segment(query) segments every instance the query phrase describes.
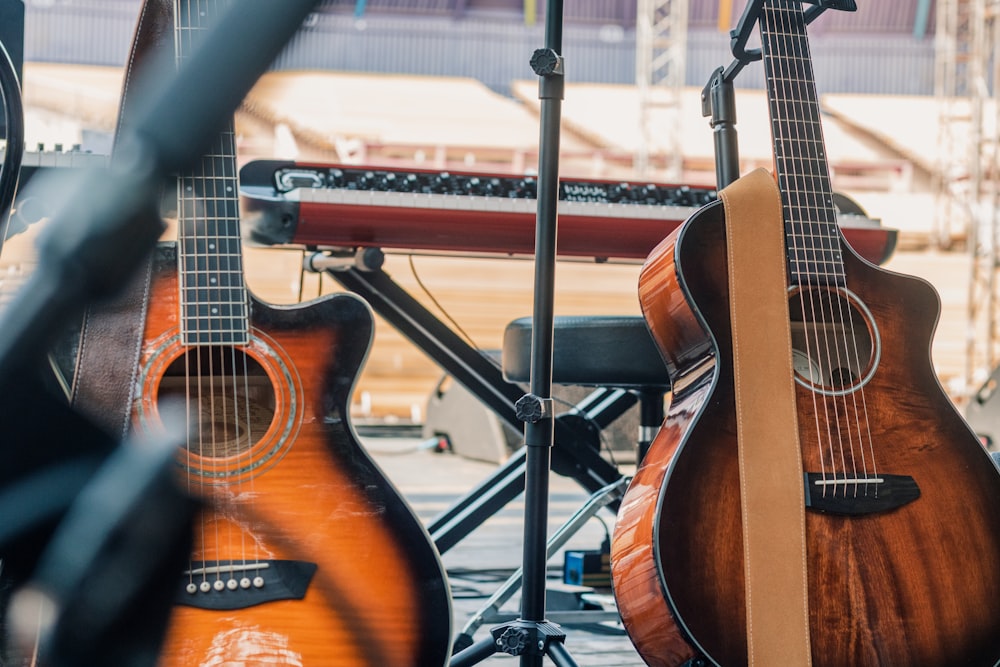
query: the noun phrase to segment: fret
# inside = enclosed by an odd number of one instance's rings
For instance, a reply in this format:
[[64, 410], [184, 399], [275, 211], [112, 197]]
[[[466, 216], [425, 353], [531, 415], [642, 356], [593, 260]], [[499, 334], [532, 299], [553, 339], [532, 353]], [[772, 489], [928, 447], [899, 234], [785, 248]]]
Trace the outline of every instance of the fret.
[[232, 194], [230, 188], [237, 185], [237, 178], [232, 175], [219, 174], [214, 171], [210, 173], [200, 174], [196, 177], [182, 177], [182, 187], [178, 195], [185, 197], [189, 197], [197, 195], [209, 194], [213, 196], [228, 196]]
[[[249, 341], [249, 297], [243, 276], [238, 201], [238, 180], [235, 149], [235, 135], [231, 122], [215, 139], [191, 172], [178, 176], [178, 268], [180, 275], [180, 310], [182, 334], [186, 345], [245, 344]], [[211, 21], [218, 13], [215, 9], [225, 3], [215, 0], [175, 3], [175, 44], [179, 61], [186, 57]]]
[[[229, 156], [224, 153], [216, 153], [219, 149], [215, 146], [210, 146], [206, 154], [202, 155], [198, 164], [197, 171], [193, 172], [201, 176], [211, 176], [230, 177], [235, 178], [236, 174], [233, 173], [234, 165], [228, 163]], [[234, 143], [234, 138], [224, 139], [227, 143]]]
[[814, 272], [825, 275], [836, 275], [841, 262], [842, 258], [836, 256], [832, 253], [810, 253], [796, 252], [791, 255], [790, 260], [792, 265], [803, 269], [804, 274], [807, 266], [809, 272]]
[[[238, 202], [219, 199], [186, 199], [178, 202], [178, 214], [189, 220], [196, 220], [204, 225], [206, 220], [233, 219], [238, 212]], [[193, 228], [192, 233], [205, 236], [211, 235], [230, 234], [225, 230], [204, 231]]]
[[[243, 283], [242, 276], [233, 271], [226, 273], [215, 273], [211, 274], [205, 273], [194, 274], [194, 279], [186, 280], [181, 287], [181, 294], [182, 300], [186, 300], [185, 293], [188, 290], [195, 290], [199, 288], [218, 289], [227, 289], [231, 288], [240, 292], [245, 289]], [[237, 292], [233, 292], [229, 294], [233, 301], [241, 300], [241, 294]]]
[[192, 346], [203, 345], [246, 345], [249, 341], [249, 336], [241, 322], [227, 328], [215, 327], [203, 330], [184, 330], [183, 335], [186, 344]]
[[180, 247], [185, 256], [192, 255], [229, 256], [239, 257], [242, 252], [238, 238], [209, 236], [207, 237], [192, 237], [184, 238], [181, 242]]
[[808, 246], [799, 245], [793, 243], [789, 248], [789, 254], [801, 257], [808, 257], [812, 255], [819, 255], [827, 257], [831, 259], [837, 259], [840, 255], [839, 243], [833, 243], [839, 239], [826, 236], [816, 236]]
[[822, 117], [818, 102], [802, 6], [798, 0], [765, 0], [760, 19], [760, 31], [773, 142], [775, 151], [775, 168], [782, 199], [789, 275], [794, 284], [844, 284], [845, 280], [840, 238], [823, 136]]
[[825, 236], [829, 238], [839, 238], [840, 234], [838, 229], [829, 224], [836, 221], [832, 219], [825, 219], [822, 213], [825, 213], [825, 209], [813, 208], [818, 214], [809, 219], [795, 218], [788, 213], [788, 206], [784, 207], [786, 218], [785, 226], [798, 233], [810, 233], [814, 236]]
[[221, 166], [217, 169], [206, 169], [204, 174], [200, 174], [196, 177], [181, 177], [181, 181], [187, 186], [192, 185], [206, 185], [210, 187], [219, 187], [219, 185], [231, 185], [236, 183], [237, 179], [235, 175], [228, 174], [223, 171], [229, 168]]
[[201, 302], [185, 304], [184, 311], [189, 322], [197, 320], [208, 322], [219, 320], [235, 321], [246, 316], [246, 305], [239, 303], [216, 301]]
[[240, 289], [235, 287], [207, 287], [203, 285], [184, 286], [184, 297], [183, 301], [184, 305], [217, 304], [223, 303], [232, 305], [237, 303], [242, 309], [243, 303], [239, 300], [242, 295]]
[[213, 218], [198, 219], [192, 218], [185, 218], [179, 222], [181, 233], [185, 235], [204, 236], [230, 236], [239, 237], [239, 220], [238, 216], [217, 216]]
[[[819, 111], [814, 105], [802, 106], [802, 98], [791, 97], [786, 99], [780, 98], [776, 101], [783, 103], [772, 111], [784, 112], [790, 109], [797, 109], [799, 114], [809, 114], [798, 119], [807, 126], [814, 126], [822, 124], [822, 120], [819, 115]], [[788, 121], [775, 120], [771, 124], [778, 124]]]
[[[786, 175], [778, 180], [784, 191], [789, 197], [794, 196], [798, 198], [811, 197], [813, 201], [822, 201], [824, 209], [832, 204], [832, 195], [823, 191], [823, 187], [827, 181], [818, 173], [809, 174], [803, 173], [788, 175], [786, 170]], [[803, 161], [797, 161], [798, 166], [802, 166]], [[825, 165], [825, 161], [819, 160], [817, 160]], [[779, 168], [786, 165], [778, 164]], [[789, 179], [794, 179], [794, 182], [789, 182]]]
[[788, 163], [792, 166], [797, 165], [814, 165], [823, 168], [816, 173], [826, 174], [826, 166], [825, 145], [823, 141], [798, 139], [787, 139], [777, 141], [776, 148], [777, 158]]
[[186, 261], [184, 267], [184, 271], [181, 282], [184, 287], [215, 287], [219, 286], [223, 287], [244, 288], [244, 283], [240, 258], [233, 257], [221, 262], [215, 263], [211, 260], [199, 258]]
[[210, 254], [190, 254], [180, 258], [181, 269], [186, 273], [196, 273], [201, 272], [238, 274], [242, 271], [241, 255], [237, 254], [220, 255]]

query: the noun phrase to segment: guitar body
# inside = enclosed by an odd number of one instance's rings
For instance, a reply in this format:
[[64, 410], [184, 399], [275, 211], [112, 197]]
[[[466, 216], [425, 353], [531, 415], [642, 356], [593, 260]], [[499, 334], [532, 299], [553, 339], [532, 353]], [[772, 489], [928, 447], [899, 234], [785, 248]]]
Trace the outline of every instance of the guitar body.
[[[450, 642], [450, 599], [438, 555], [417, 518], [357, 442], [348, 419], [349, 396], [371, 342], [373, 320], [367, 305], [353, 295], [339, 294], [294, 307], [272, 307], [250, 298], [250, 344], [186, 347], [180, 343], [176, 248], [170, 244], [159, 247], [154, 271], [136, 394], [135, 420], [141, 428], [159, 420], [159, 407], [170, 398], [191, 405], [189, 415], [198, 425], [178, 459], [179, 471], [192, 494], [206, 500], [196, 531], [191, 570], [178, 585], [177, 600], [159, 664], [164, 667], [202, 665], [444, 665]], [[248, 369], [236, 382], [220, 379], [233, 368]], [[243, 411], [250, 417], [233, 421], [230, 415]]]
[[[813, 664], [832, 667], [890, 665], [995, 665], [1000, 663], [1000, 473], [942, 390], [930, 364], [930, 345], [939, 310], [938, 298], [927, 283], [880, 269], [861, 260], [841, 241], [848, 291], [822, 290], [830, 300], [844, 302], [861, 326], [851, 329], [870, 350], [870, 369], [859, 368], [847, 392], [825, 392], [796, 377], [796, 404], [804, 471], [820, 470], [818, 432], [812, 425], [827, 419], [833, 402], [864, 398], [866, 423], [881, 472], [911, 476], [919, 488], [919, 498], [895, 508], [852, 515], [806, 509], [806, 526], [809, 620]], [[621, 506], [612, 551], [612, 574], [623, 623], [640, 654], [649, 665], [679, 665], [699, 656], [722, 666], [747, 664], [744, 563], [725, 222], [721, 203], [703, 208], [652, 252], [640, 276], [640, 298], [648, 325], [669, 367], [675, 389], [665, 422], [635, 476]], [[850, 431], [842, 416], [830, 428]]]

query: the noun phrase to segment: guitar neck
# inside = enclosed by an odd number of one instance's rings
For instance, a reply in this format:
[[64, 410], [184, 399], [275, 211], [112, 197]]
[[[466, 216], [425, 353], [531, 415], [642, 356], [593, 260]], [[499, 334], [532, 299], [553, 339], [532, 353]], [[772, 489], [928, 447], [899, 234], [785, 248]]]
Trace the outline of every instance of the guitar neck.
[[790, 282], [799, 285], [843, 285], [845, 281], [839, 229], [828, 167], [820, 112], [802, 6], [798, 0], [765, 0], [760, 19], [761, 42], [774, 149], [775, 169], [782, 198]]
[[[192, 171], [178, 177], [178, 259], [182, 336], [186, 345], [247, 344], [249, 336], [248, 296], [243, 276], [237, 181], [235, 135], [231, 121], [215, 139], [212, 146]], [[175, 43], [179, 61], [186, 56], [206, 26], [208, 17], [218, 15], [215, 7], [204, 7], [218, 3], [209, 0], [192, 7], [190, 3], [175, 3]]]

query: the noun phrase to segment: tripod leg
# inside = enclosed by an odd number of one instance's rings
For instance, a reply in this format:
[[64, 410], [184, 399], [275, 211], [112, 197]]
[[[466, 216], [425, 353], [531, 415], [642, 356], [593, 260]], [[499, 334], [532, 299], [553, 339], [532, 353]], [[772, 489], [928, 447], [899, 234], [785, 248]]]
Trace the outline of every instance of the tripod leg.
[[548, 650], [547, 654], [554, 664], [558, 667], [576, 667], [577, 663], [573, 659], [562, 642], [553, 642], [548, 645]]
[[480, 641], [453, 656], [449, 663], [449, 667], [469, 667], [479, 663], [492, 655], [498, 651], [498, 646], [496, 640], [491, 636]]
[[[551, 558], [582, 526], [602, 508], [622, 497], [628, 483], [628, 477], [623, 477], [619, 480], [606, 486], [594, 494], [549, 538], [546, 553], [547, 558]], [[464, 648], [472, 643], [472, 636], [481, 625], [490, 620], [490, 615], [500, 611], [500, 607], [519, 589], [522, 578], [522, 568], [518, 568], [475, 614], [470, 619], [456, 638], [454, 644], [455, 648]]]

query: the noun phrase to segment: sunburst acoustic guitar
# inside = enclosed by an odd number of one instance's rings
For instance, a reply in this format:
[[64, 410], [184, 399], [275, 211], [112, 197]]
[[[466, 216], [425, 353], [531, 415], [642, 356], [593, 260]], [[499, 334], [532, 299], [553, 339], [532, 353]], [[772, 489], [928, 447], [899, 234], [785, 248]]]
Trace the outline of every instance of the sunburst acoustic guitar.
[[[158, 422], [160, 406], [171, 400], [185, 405], [190, 439], [178, 456], [179, 471], [192, 494], [206, 501], [196, 524], [193, 553], [178, 588], [160, 662], [165, 667], [236, 664], [422, 667], [446, 663], [450, 645], [450, 596], [438, 554], [417, 517], [357, 441], [348, 416], [350, 394], [371, 343], [373, 319], [368, 305], [352, 294], [336, 294], [297, 306], [272, 306], [255, 299], [246, 286], [242, 269], [235, 137], [231, 126], [221, 132], [196, 168], [177, 177], [177, 243], [161, 244], [156, 253], [135, 392], [134, 422], [140, 430]], [[183, 59], [224, 0], [173, 0], [173, 31], [178, 60]]]
[[[762, 0], [760, 30], [780, 202], [774, 223], [783, 233], [790, 348], [774, 344], [775, 361], [787, 364], [801, 463], [797, 486], [803, 518], [807, 632], [812, 664], [828, 666], [991, 666], [1000, 663], [1000, 474], [941, 388], [930, 362], [930, 345], [939, 310], [938, 296], [927, 283], [881, 269], [859, 258], [840, 237], [832, 198], [802, 4], [794, 0]], [[670, 371], [674, 390], [666, 418], [623, 499], [613, 541], [612, 570], [615, 593], [624, 624], [641, 657], [650, 665], [747, 665], [749, 637], [741, 488], [730, 289], [726, 207], [719, 201], [699, 211], [651, 253], [640, 274], [639, 291], [644, 315]]]

